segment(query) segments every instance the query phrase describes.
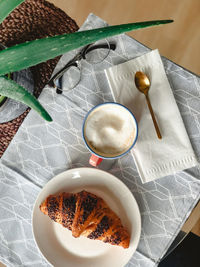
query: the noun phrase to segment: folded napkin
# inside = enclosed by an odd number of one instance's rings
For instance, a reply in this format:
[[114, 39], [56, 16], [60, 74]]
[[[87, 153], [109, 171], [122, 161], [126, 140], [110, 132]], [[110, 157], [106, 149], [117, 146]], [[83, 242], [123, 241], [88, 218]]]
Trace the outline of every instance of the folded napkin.
[[[164, 67], [160, 56], [158, 50], [154, 50], [141, 56], [124, 63], [115, 66], [107, 69], [105, 71], [115, 101], [127, 106], [133, 113], [137, 120], [139, 128], [139, 134], [137, 142], [131, 152], [133, 155], [138, 171], [143, 183], [145, 183], [161, 177], [169, 175], [174, 173], [197, 165], [197, 161], [185, 128], [181, 116], [165, 73]], [[149, 97], [161, 132], [162, 138], [161, 140], [157, 137], [153, 123], [144, 94], [138, 91], [134, 82], [134, 76], [137, 71], [142, 71], [147, 74], [151, 81], [151, 86], [149, 92]]]

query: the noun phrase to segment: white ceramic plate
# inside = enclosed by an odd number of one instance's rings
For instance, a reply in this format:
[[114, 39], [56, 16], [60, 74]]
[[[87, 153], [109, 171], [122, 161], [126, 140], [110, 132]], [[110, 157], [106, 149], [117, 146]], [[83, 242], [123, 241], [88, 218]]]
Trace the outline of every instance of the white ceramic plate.
[[[135, 199], [129, 189], [116, 177], [106, 172], [97, 169], [89, 168], [78, 168], [69, 170], [58, 175], [48, 182], [41, 191], [34, 205], [32, 221], [34, 237], [40, 250], [46, 259], [53, 265], [57, 267], [77, 266], [80, 267], [109, 267], [114, 266], [116, 267], [123, 266], [129, 261], [136, 249], [139, 241], [141, 230], [141, 219], [139, 209]], [[102, 197], [113, 211], [119, 216], [123, 224], [128, 230], [131, 235], [130, 247], [126, 249], [120, 247], [111, 245], [97, 240], [91, 240], [85, 237], [74, 238], [69, 230], [54, 222], [40, 211], [39, 206], [45, 199], [48, 195], [63, 192], [78, 192], [84, 189], [101, 197]]]

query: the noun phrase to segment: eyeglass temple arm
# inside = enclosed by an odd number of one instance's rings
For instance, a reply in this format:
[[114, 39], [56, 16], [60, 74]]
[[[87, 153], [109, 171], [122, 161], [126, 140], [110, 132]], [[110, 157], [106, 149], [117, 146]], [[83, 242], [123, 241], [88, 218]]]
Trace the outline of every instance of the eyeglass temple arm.
[[91, 51], [94, 50], [102, 48], [114, 50], [116, 49], [116, 44], [112, 43], [110, 45], [109, 43], [109, 48], [107, 44], [94, 45], [90, 46], [87, 50], [83, 51], [86, 52], [83, 54], [86, 54]]

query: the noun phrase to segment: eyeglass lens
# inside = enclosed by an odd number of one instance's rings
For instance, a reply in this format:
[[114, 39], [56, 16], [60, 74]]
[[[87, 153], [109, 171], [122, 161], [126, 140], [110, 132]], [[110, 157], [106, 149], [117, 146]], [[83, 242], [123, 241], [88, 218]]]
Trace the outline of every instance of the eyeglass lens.
[[90, 63], [91, 64], [96, 64], [102, 62], [108, 55], [110, 51], [110, 46], [109, 42], [105, 41], [106, 40], [101, 40], [96, 42], [90, 46], [89, 46], [85, 52], [85, 57], [86, 61]]

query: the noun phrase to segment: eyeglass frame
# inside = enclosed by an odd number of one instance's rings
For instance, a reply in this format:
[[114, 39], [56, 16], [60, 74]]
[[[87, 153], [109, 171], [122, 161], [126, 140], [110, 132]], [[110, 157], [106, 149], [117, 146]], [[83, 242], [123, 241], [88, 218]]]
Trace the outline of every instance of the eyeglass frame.
[[[116, 48], [116, 44], [114, 43], [109, 43], [108, 41], [109, 47], [105, 47], [107, 46], [107, 44], [103, 44], [95, 45], [95, 43], [88, 44], [87, 46], [86, 46], [76, 55], [62, 68], [49, 80], [48, 84], [56, 89], [56, 93], [58, 94], [62, 94], [63, 91], [62, 86], [62, 78], [64, 74], [69, 68], [73, 66], [78, 68], [80, 70], [78, 63], [79, 62], [83, 59], [84, 60], [86, 60], [86, 54], [91, 51], [96, 49], [105, 48], [113, 50], [117, 49]], [[57, 86], [56, 82], [58, 80], [59, 83]], [[72, 88], [70, 89], [73, 89], [79, 82]], [[61, 85], [60, 87], [59, 85], [60, 83]]]

